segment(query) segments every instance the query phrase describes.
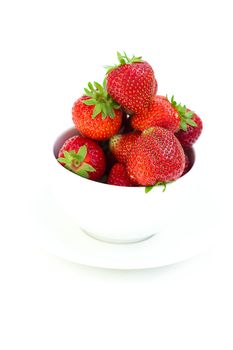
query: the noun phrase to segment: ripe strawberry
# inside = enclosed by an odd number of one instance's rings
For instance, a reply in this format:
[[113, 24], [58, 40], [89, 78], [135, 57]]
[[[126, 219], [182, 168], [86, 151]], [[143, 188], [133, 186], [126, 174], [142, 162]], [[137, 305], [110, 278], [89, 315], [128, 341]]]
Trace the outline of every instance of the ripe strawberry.
[[97, 140], [105, 140], [109, 138], [118, 132], [121, 126], [122, 122], [122, 111], [119, 110], [120, 106], [114, 102], [108, 94], [106, 90], [106, 84], [104, 81], [104, 86], [102, 86], [96, 82], [94, 83], [95, 89], [91, 83], [88, 84], [89, 89], [85, 89], [85, 95], [78, 99], [74, 104], [72, 110], [72, 118], [76, 128], [83, 135], [92, 139]]
[[151, 128], [144, 130], [135, 143], [131, 151], [126, 164], [128, 173], [132, 181], [144, 186], [152, 186], [160, 182], [167, 182], [178, 179], [183, 172], [185, 165], [185, 156], [182, 147], [177, 139], [172, 132], [160, 127], [151, 127]]
[[137, 113], [131, 117], [131, 124], [133, 128], [142, 131], [150, 127], [154, 126], [158, 126], [163, 127], [173, 132], [179, 131], [180, 121], [180, 117], [178, 112], [165, 96], [154, 96], [150, 105], [149, 108], [141, 113]]
[[201, 134], [203, 127], [202, 121], [199, 116], [198, 116], [194, 113], [193, 117], [192, 115], [192, 120], [195, 124], [195, 126], [193, 125], [187, 125], [187, 128], [183, 130], [179, 130], [175, 135], [178, 139], [183, 147], [191, 147], [197, 140]]
[[124, 165], [120, 163], [115, 163], [117, 164], [114, 164], [110, 171], [107, 181], [108, 184], [122, 186], [133, 186], [133, 183], [129, 177], [127, 173], [126, 169]]
[[157, 84], [152, 67], [140, 57], [133, 56], [130, 60], [126, 54], [122, 55], [118, 52], [117, 54], [120, 64], [113, 66], [107, 66], [107, 90], [110, 96], [128, 112], [141, 112], [149, 107], [153, 96], [157, 93]]
[[120, 134], [112, 136], [109, 141], [109, 148], [112, 153], [117, 160], [121, 163], [126, 163], [128, 157], [133, 145], [138, 138], [140, 134], [140, 132], [129, 132], [131, 133], [124, 134]]
[[154, 96], [151, 103], [150, 107], [142, 113], [137, 113], [131, 117], [131, 124], [133, 128], [137, 129], [142, 131], [150, 127], [154, 126], [158, 126], [163, 127], [173, 132], [177, 132], [181, 129], [183, 130], [187, 130], [187, 125], [195, 126], [196, 125], [193, 119], [193, 112], [188, 109], [175, 101], [173, 95], [170, 102], [167, 97], [163, 96]]
[[82, 136], [78, 135], [79, 136], [74, 136], [65, 141], [59, 152], [57, 160], [64, 166], [69, 170], [83, 177], [93, 180], [98, 180], [104, 174], [106, 166], [106, 161], [104, 153], [101, 147], [94, 141]]

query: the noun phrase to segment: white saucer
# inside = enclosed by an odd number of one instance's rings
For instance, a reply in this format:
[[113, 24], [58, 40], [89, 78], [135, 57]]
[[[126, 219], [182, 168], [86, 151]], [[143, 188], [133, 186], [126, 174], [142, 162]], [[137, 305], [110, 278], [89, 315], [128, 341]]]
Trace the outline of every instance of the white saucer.
[[87, 235], [79, 228], [78, 224], [63, 213], [57, 203], [48, 189], [44, 189], [36, 199], [32, 207], [35, 224], [34, 226], [36, 235], [42, 245], [49, 253], [75, 263], [95, 267], [113, 269], [139, 269], [154, 268], [172, 264], [186, 260], [202, 252], [206, 247], [206, 240], [205, 233], [207, 232], [203, 224], [201, 231], [196, 228], [194, 223], [191, 225], [180, 226], [176, 231], [168, 225], [165, 230], [142, 242], [127, 244], [115, 244], [99, 241]]

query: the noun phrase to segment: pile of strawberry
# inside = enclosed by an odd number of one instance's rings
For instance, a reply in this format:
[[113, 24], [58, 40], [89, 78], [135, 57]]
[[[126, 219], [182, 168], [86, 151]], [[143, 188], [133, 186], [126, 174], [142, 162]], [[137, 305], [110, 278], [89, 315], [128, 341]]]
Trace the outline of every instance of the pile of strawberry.
[[146, 186], [146, 193], [154, 186], [166, 183], [177, 179], [189, 171], [192, 165], [189, 155], [192, 146], [200, 136], [202, 129], [202, 121], [193, 111], [175, 102], [174, 97], [170, 100], [164, 96], [157, 95], [157, 84], [152, 67], [140, 57], [129, 58], [126, 54], [117, 53], [119, 64], [114, 66], [108, 66], [103, 86], [96, 82], [94, 84], [88, 83], [88, 88], [84, 88], [85, 94], [74, 103], [72, 110], [72, 119], [79, 134], [67, 140], [59, 151], [58, 161], [69, 170], [88, 179], [120, 186]]

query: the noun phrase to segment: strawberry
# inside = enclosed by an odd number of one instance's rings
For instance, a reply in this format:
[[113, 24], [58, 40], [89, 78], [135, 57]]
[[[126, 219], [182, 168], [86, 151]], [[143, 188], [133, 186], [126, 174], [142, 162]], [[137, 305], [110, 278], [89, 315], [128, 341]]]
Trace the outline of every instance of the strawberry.
[[145, 186], [152, 186], [162, 182], [167, 182], [175, 180], [182, 175], [185, 165], [185, 156], [181, 145], [173, 133], [166, 129], [159, 127], [151, 127], [151, 128], [144, 130], [135, 143], [132, 148], [126, 164], [127, 171], [132, 181], [136, 182], [137, 184]]
[[107, 66], [107, 90], [110, 96], [128, 112], [143, 112], [150, 105], [152, 98], [157, 93], [157, 84], [152, 67], [140, 57], [133, 56], [130, 60], [126, 54], [122, 55], [118, 52], [117, 54], [120, 65]]
[[98, 180], [104, 174], [106, 166], [106, 161], [104, 153], [101, 147], [94, 141], [82, 136], [78, 135], [79, 136], [74, 136], [65, 141], [59, 152], [57, 160], [65, 167], [69, 170], [83, 177], [87, 178], [91, 180]]
[[141, 113], [137, 113], [131, 117], [131, 124], [133, 128], [142, 131], [150, 127], [154, 126], [158, 126], [163, 127], [173, 132], [178, 131], [180, 126], [180, 118], [179, 113], [169, 101], [166, 97], [162, 96], [154, 96], [150, 105], [149, 108]]
[[121, 163], [126, 163], [127, 159], [132, 148], [132, 147], [139, 136], [141, 132], [129, 132], [131, 133], [124, 134], [120, 134], [112, 136], [109, 141], [109, 148], [112, 153], [117, 160]]
[[173, 95], [170, 102], [167, 97], [163, 96], [154, 96], [150, 105], [149, 108], [142, 113], [137, 113], [131, 117], [131, 124], [134, 129], [137, 129], [142, 131], [150, 127], [154, 126], [158, 126], [163, 127], [173, 132], [177, 132], [181, 129], [186, 131], [188, 125], [197, 126], [193, 118], [193, 112], [187, 109], [185, 105], [178, 104], [174, 99]]
[[203, 128], [203, 124], [202, 121], [199, 116], [198, 116], [194, 113], [192, 117], [192, 121], [196, 124], [194, 125], [187, 125], [186, 129], [180, 130], [174, 135], [178, 138], [178, 139], [183, 147], [191, 147], [197, 140], [201, 134]]
[[120, 163], [115, 163], [117, 164], [114, 164], [110, 171], [107, 181], [108, 184], [122, 186], [129, 186], [127, 187], [133, 186], [133, 183], [129, 177], [127, 173], [126, 169], [124, 165]]
[[122, 122], [122, 111], [118, 109], [121, 107], [111, 99], [106, 90], [106, 81], [102, 86], [96, 82], [94, 82], [94, 87], [90, 82], [88, 85], [89, 89], [85, 89], [85, 95], [78, 99], [74, 104], [72, 110], [72, 118], [76, 128], [83, 135], [92, 139], [97, 140], [105, 140], [109, 138], [118, 132], [121, 126]]

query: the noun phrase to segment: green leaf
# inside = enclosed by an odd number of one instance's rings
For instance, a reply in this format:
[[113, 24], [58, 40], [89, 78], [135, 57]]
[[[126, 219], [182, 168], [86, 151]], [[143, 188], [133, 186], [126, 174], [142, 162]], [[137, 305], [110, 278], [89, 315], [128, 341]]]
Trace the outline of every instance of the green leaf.
[[180, 125], [180, 129], [184, 130], [182, 131], [187, 131], [187, 125], [185, 121], [181, 120]]
[[123, 52], [123, 56], [120, 52], [117, 52], [117, 57], [120, 64], [115, 65], [111, 66], [104, 66], [107, 70], [106, 74], [108, 74], [115, 69], [122, 65], [135, 63], [138, 62], [143, 62], [142, 58], [141, 56], [135, 57], [137, 56], [133, 55], [132, 58], [129, 58], [125, 52]]
[[78, 174], [80, 176], [84, 177], [85, 178], [89, 178], [89, 176], [88, 172], [80, 168], [79, 168], [77, 172], [75, 173]]
[[106, 76], [103, 81], [103, 88], [106, 89], [107, 85], [107, 81]]
[[122, 56], [120, 53], [120, 52], [117, 51], [117, 55], [119, 62], [121, 60]]
[[94, 82], [94, 84], [96, 88], [96, 89], [100, 91], [100, 93], [103, 93], [103, 88], [98, 82]]
[[76, 153], [74, 154], [73, 154], [72, 158], [74, 159], [72, 160], [77, 160], [79, 162], [83, 161], [82, 160], [80, 156]]
[[185, 122], [188, 124], [194, 127], [198, 126], [197, 125], [196, 122], [191, 119], [189, 119]]
[[136, 57], [129, 63], [133, 63], [142, 62], [142, 57]]
[[101, 111], [101, 104], [99, 103], [97, 104], [96, 105], [93, 111], [92, 118], [93, 120]]
[[153, 188], [158, 186], [162, 186], [164, 187], [162, 191], [163, 192], [165, 192], [166, 188], [166, 184], [168, 183], [165, 182], [157, 182], [155, 185], [151, 186], [149, 186], [145, 187], [145, 193], [146, 193], [150, 192]]
[[128, 63], [130, 60], [124, 50], [124, 55]]
[[72, 161], [72, 154], [69, 153], [71, 152], [65, 151], [64, 150], [64, 155], [67, 160]]
[[109, 116], [110, 110], [111, 108], [109, 104], [107, 103], [105, 104], [106, 112], [106, 117]]
[[110, 108], [109, 111], [109, 115], [112, 120], [115, 116], [115, 114], [112, 108]]
[[174, 99], [174, 95], [172, 95], [171, 100], [171, 104], [175, 107], [177, 108], [181, 105], [177, 105], [177, 103]]
[[85, 95], [89, 97], [93, 97], [93, 93], [88, 90], [89, 89], [84, 88], [85, 94]]
[[97, 103], [96, 99], [89, 99], [87, 100], [82, 100], [82, 101], [84, 104], [89, 106], [90, 105], [95, 105]]
[[148, 186], [146, 187], [145, 188], [145, 193], [146, 193], [150, 192], [153, 188], [155, 186]]
[[107, 116], [107, 108], [105, 103], [103, 103], [102, 106], [102, 117], [104, 120]]
[[190, 118], [192, 117], [194, 113], [191, 111], [185, 113], [185, 117], [189, 119]]
[[94, 172], [97, 170], [89, 164], [87, 163], [83, 163], [80, 168], [80, 169], [84, 170], [88, 172]]
[[65, 163], [65, 165], [68, 161], [66, 158], [60, 157], [56, 159], [58, 160], [57, 161], [61, 163]]
[[81, 162], [83, 162], [87, 154], [87, 147], [88, 146], [84, 145], [80, 147], [77, 154], [78, 160]]
[[113, 66], [104, 66], [105, 69], [107, 69], [106, 74], [107, 75], [112, 71], [118, 67], [119, 66], [115, 65]]
[[108, 93], [106, 88], [107, 82], [106, 78], [105, 78], [102, 85], [97, 82], [94, 82], [95, 89], [95, 91], [93, 86], [89, 81], [88, 85], [91, 90], [91, 91], [85, 87], [84, 91], [90, 98], [81, 101], [86, 105], [90, 106], [94, 106], [93, 111], [92, 118], [94, 119], [98, 114], [102, 113], [102, 119], [105, 119], [108, 115], [111, 119], [115, 117], [115, 115], [114, 111], [122, 107], [114, 101]]
[[94, 88], [91, 82], [89, 82], [88, 85], [88, 86], [92, 92], [93, 90], [94, 92]]
[[117, 51], [117, 56], [119, 61], [121, 65], [124, 65], [126, 63], [122, 55], [118, 52]]
[[164, 193], [166, 189], [166, 182], [164, 182], [160, 184], [163, 186], [164, 186], [163, 191]]
[[97, 170], [89, 164], [87, 163], [83, 163], [79, 168], [76, 173], [81, 176], [87, 178], [89, 178], [89, 176], [88, 172], [94, 172]]

